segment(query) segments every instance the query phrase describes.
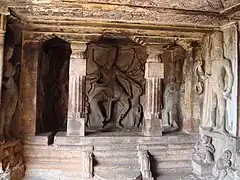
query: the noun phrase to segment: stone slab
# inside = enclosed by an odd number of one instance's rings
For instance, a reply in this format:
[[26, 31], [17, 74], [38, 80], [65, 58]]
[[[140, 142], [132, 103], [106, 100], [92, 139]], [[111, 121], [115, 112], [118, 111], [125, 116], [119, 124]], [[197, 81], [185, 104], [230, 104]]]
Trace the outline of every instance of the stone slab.
[[90, 134], [84, 137], [66, 136], [66, 132], [58, 132], [55, 137], [54, 140], [54, 145], [65, 145], [78, 146], [101, 145], [106, 144], [104, 145], [115, 144], [137, 144], [135, 145], [144, 144], [160, 144], [173, 143], [177, 144], [186, 143], [195, 143], [198, 139], [199, 135], [195, 134], [196, 135], [191, 135], [177, 132], [163, 136], [155, 137], [146, 137], [142, 135], [137, 135], [133, 133], [132, 136], [125, 135], [125, 133], [120, 133], [120, 135], [117, 131], [116, 134], [112, 133], [106, 133], [102, 135], [98, 133], [96, 133]]
[[34, 145], [48, 145], [48, 141], [50, 136], [51, 136], [52, 133], [48, 132], [49, 133], [43, 133], [35, 136], [33, 135], [25, 135], [22, 140], [25, 145], [27, 144], [31, 145], [29, 144]]

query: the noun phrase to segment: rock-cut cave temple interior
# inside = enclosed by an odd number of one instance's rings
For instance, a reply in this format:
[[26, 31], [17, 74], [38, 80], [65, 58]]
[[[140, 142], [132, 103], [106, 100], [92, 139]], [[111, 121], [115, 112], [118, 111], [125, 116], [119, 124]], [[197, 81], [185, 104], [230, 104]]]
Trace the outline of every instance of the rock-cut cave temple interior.
[[60, 0], [0, 0], [0, 151], [0, 180], [7, 180], [212, 180], [240, 180], [240, 111], [238, 107], [240, 103], [240, 73], [239, 69], [240, 39], [240, 0]]

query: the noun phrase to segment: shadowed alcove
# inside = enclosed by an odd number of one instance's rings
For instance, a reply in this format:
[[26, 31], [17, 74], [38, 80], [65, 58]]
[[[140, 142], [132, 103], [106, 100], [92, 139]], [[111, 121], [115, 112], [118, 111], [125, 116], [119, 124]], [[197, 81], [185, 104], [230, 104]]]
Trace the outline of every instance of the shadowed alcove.
[[68, 95], [69, 73], [69, 63], [71, 52], [71, 48], [68, 42], [56, 37], [52, 39], [45, 41], [42, 46], [41, 53], [41, 57], [39, 62], [38, 77], [38, 82], [37, 105], [37, 133], [50, 132], [55, 132], [58, 130], [66, 130], [66, 126], [68, 103]]

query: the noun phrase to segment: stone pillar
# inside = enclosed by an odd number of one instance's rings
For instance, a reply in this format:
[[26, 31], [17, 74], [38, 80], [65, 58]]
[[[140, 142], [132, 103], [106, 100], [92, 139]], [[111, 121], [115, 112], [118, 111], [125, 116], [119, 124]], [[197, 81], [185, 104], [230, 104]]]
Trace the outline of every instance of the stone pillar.
[[21, 133], [25, 135], [35, 135], [36, 133], [36, 129], [37, 109], [37, 86], [38, 68], [38, 64], [40, 48], [40, 42], [36, 41], [31, 41], [25, 40], [25, 39], [27, 35], [23, 33], [22, 58], [21, 61], [20, 86], [19, 94], [20, 116], [20, 121]]
[[149, 46], [147, 48], [147, 52], [149, 56], [146, 63], [145, 67], [146, 89], [146, 104], [144, 113], [144, 117], [143, 134], [146, 136], [161, 136], [163, 130], [162, 126], [161, 111], [161, 80], [164, 76], [164, 66], [161, 62], [159, 57], [160, 53], [161, 53], [157, 47], [153, 47]]
[[193, 81], [194, 63], [194, 54], [196, 49], [192, 46], [192, 41], [180, 40], [176, 43], [180, 46], [186, 51], [186, 56], [183, 69], [184, 77], [185, 78], [184, 82], [184, 106], [183, 104], [184, 110], [182, 126], [182, 129], [184, 132], [191, 133], [198, 131], [199, 122], [198, 120], [194, 118], [193, 112], [194, 106], [194, 96], [193, 92], [194, 90], [193, 86], [194, 79]]
[[[6, 16], [5, 14], [1, 14], [1, 11], [0, 13], [0, 96], [1, 98], [2, 85], [3, 69], [4, 53], [4, 45], [6, 26]], [[0, 103], [1, 105], [1, 100]]]
[[191, 133], [194, 126], [193, 121], [192, 112], [193, 114], [192, 101], [192, 90], [193, 72], [193, 50], [191, 47], [186, 53], [186, 59], [185, 66], [187, 66], [183, 69], [185, 69], [185, 85], [184, 90], [185, 88], [184, 101], [184, 110], [185, 108], [184, 114], [183, 127], [183, 131], [185, 131], [189, 133]]
[[85, 116], [86, 118], [85, 109], [85, 105], [86, 99], [85, 95], [86, 83], [85, 77], [86, 79], [86, 58], [85, 56], [86, 44], [73, 44], [71, 45], [72, 51], [72, 53], [70, 61], [69, 78], [69, 88], [68, 113], [67, 132], [67, 136], [85, 136]]

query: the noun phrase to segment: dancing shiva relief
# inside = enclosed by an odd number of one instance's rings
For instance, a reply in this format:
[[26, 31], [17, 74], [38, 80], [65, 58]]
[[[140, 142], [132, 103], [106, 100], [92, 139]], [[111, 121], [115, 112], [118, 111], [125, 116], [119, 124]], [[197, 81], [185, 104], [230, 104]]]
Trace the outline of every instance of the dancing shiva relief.
[[87, 126], [94, 127], [103, 127], [107, 126], [123, 128], [132, 128], [140, 125], [142, 121], [143, 109], [141, 102], [141, 96], [143, 95], [144, 87], [144, 67], [146, 58], [144, 58], [144, 54], [141, 47], [127, 46], [116, 45], [116, 46], [106, 44], [102, 45], [90, 44], [87, 51], [87, 77], [86, 81], [87, 85], [87, 93], [89, 105], [89, 117], [87, 123], [86, 121]]

